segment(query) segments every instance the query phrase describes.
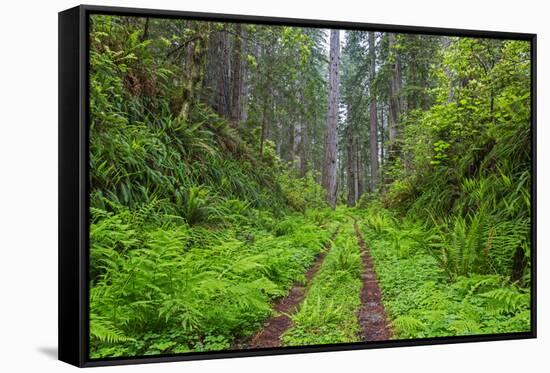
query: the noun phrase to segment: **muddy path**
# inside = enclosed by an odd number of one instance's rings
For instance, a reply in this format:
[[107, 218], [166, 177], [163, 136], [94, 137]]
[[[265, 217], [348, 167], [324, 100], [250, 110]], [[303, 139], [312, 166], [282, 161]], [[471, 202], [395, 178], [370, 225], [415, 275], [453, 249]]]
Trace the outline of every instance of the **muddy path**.
[[361, 306], [358, 312], [358, 319], [361, 329], [359, 337], [361, 341], [379, 341], [390, 340], [392, 333], [388, 319], [381, 298], [381, 292], [377, 280], [373, 261], [366, 244], [360, 232], [356, 221], [354, 221], [354, 228], [358, 243], [360, 247], [364, 269], [361, 277], [363, 282], [363, 286], [360, 294]]
[[304, 298], [311, 281], [319, 270], [326, 256], [332, 245], [332, 243], [338, 233], [340, 228], [338, 227], [332, 235], [331, 239], [325, 246], [324, 250], [319, 253], [314, 261], [305, 274], [306, 283], [295, 283], [288, 295], [282, 298], [274, 304], [273, 309], [275, 311], [273, 316], [268, 319], [263, 329], [251, 338], [240, 345], [239, 348], [269, 348], [281, 346], [281, 337], [292, 325], [292, 321], [291, 317], [298, 309], [300, 304]]

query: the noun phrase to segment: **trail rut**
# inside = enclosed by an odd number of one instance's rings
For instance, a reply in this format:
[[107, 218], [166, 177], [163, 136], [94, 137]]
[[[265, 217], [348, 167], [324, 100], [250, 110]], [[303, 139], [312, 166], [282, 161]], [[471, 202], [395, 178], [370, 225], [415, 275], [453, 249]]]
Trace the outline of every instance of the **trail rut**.
[[292, 325], [291, 315], [298, 310], [300, 304], [304, 298], [311, 281], [319, 270], [332, 244], [332, 242], [340, 230], [339, 226], [332, 235], [331, 240], [325, 245], [325, 249], [319, 253], [313, 264], [310, 266], [305, 275], [306, 280], [305, 284], [299, 283], [295, 283], [288, 295], [276, 302], [274, 306], [275, 315], [268, 319], [263, 329], [255, 335], [247, 342], [245, 342], [243, 347], [250, 348], [269, 348], [281, 346], [281, 337]]
[[363, 282], [363, 286], [360, 294], [361, 302], [361, 306], [358, 312], [358, 319], [361, 329], [359, 337], [361, 341], [382, 341], [391, 339], [392, 333], [384, 307], [382, 302], [380, 289], [377, 280], [373, 260], [355, 221], [354, 224], [355, 233], [360, 247], [364, 270], [361, 277]]

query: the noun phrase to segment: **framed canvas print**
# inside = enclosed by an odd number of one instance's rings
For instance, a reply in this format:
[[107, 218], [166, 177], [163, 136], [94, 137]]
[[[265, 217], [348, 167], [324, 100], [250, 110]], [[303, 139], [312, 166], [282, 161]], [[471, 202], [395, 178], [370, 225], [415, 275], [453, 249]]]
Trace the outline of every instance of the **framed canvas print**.
[[91, 366], [529, 338], [536, 337], [535, 165], [536, 83], [536, 35], [527, 34], [121, 8], [80, 6], [59, 13], [59, 359], [78, 366]]

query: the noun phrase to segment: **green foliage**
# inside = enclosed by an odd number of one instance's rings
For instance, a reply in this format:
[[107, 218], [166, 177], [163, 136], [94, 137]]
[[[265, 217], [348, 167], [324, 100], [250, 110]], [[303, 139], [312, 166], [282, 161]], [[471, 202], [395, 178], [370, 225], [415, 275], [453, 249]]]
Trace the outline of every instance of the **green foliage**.
[[[224, 349], [237, 336], [245, 336], [255, 330], [271, 312], [270, 301], [275, 297], [284, 295], [296, 280], [301, 279], [305, 270], [322, 248], [328, 238], [328, 233], [298, 216], [292, 216], [282, 221], [288, 228], [277, 237], [262, 229], [248, 230], [244, 236], [235, 228], [214, 231], [200, 227], [192, 228], [184, 224], [143, 225], [140, 229], [143, 233], [140, 240], [129, 240], [127, 248], [118, 246], [118, 241], [106, 241], [104, 228], [91, 230], [92, 253], [95, 257], [96, 274], [91, 289], [91, 311], [94, 316], [91, 326], [93, 357], [108, 356], [103, 354], [106, 347], [124, 346], [125, 354], [131, 355], [164, 352], [175, 352], [177, 348], [200, 351], [216, 348]], [[117, 216], [99, 210], [97, 214], [123, 226], [135, 226], [139, 216], [123, 212]], [[126, 235], [131, 237], [136, 232], [126, 228]], [[165, 335], [173, 335], [174, 339], [162, 340]]]
[[360, 303], [359, 294], [362, 283], [360, 277], [362, 266], [359, 250], [352, 226], [348, 221], [341, 229], [325, 259], [321, 268], [308, 288], [306, 296], [298, 312], [292, 317], [294, 326], [286, 332], [282, 339], [284, 345], [291, 346], [296, 346], [316, 344], [351, 342], [357, 341], [359, 326], [356, 316]]
[[[391, 214], [386, 210], [377, 210], [381, 213], [370, 214], [365, 217], [365, 224], [376, 233], [380, 234], [384, 233], [393, 226], [395, 220]], [[370, 205], [369, 211], [373, 211], [381, 206]]]
[[213, 214], [218, 212], [214, 207], [208, 206], [209, 202], [207, 199], [207, 190], [192, 185], [182, 197], [182, 200], [178, 203], [181, 207], [181, 211], [182, 217], [186, 220], [189, 225], [191, 225], [211, 219]]
[[392, 166], [393, 181], [382, 198], [385, 206], [412, 220], [421, 222], [429, 237], [428, 247], [450, 279], [469, 274], [496, 274], [511, 278], [514, 271], [520, 271], [522, 287], [529, 282], [529, 264], [527, 259], [519, 268], [514, 268], [513, 258], [519, 250], [525, 258], [530, 258], [530, 162], [530, 75], [529, 44], [525, 42], [459, 38], [452, 39], [431, 69], [439, 81], [434, 103], [430, 108], [410, 110], [402, 117], [403, 130], [401, 156]]
[[[247, 336], [258, 328], [271, 311], [270, 302], [286, 293], [295, 281], [302, 281], [305, 270], [325, 244], [329, 232], [301, 216], [289, 214], [292, 209], [302, 211], [307, 207], [323, 206], [320, 189], [310, 173], [302, 179], [291, 176], [275, 155], [274, 162], [256, 162], [249, 146], [225, 120], [203, 105], [194, 105], [188, 123], [177, 117], [171, 107], [179, 98], [170, 81], [179, 68], [158, 57], [158, 52], [172, 43], [171, 39], [141, 39], [139, 23], [122, 24], [115, 17], [97, 16], [92, 21], [90, 61], [91, 101], [90, 159], [91, 179], [90, 275], [91, 281], [91, 357], [105, 357], [227, 349], [236, 337]], [[284, 35], [286, 43], [307, 43], [307, 36], [293, 31]], [[322, 218], [324, 228], [330, 229], [329, 220]]]
[[316, 181], [313, 173], [309, 172], [302, 178], [297, 177], [291, 173], [291, 171], [279, 173], [277, 179], [281, 186], [283, 194], [285, 195], [287, 202], [293, 209], [304, 212], [308, 208], [321, 208], [327, 205], [324, 199], [324, 191], [320, 185]]
[[107, 320], [103, 319], [99, 317], [92, 312], [90, 315], [90, 332], [92, 341], [97, 341], [101, 343], [111, 344], [121, 342], [132, 341], [133, 339], [126, 336], [111, 323]]
[[[172, 65], [157, 70], [156, 62], [151, 55], [153, 46], [145, 41], [136, 45], [135, 37], [138, 28], [128, 36], [128, 29], [114, 21], [112, 17], [94, 16], [92, 31], [93, 43], [90, 54], [91, 108], [90, 163], [93, 206], [107, 208], [104, 198], [134, 208], [142, 203], [158, 199], [166, 200], [164, 206], [169, 213], [187, 217], [194, 222], [209, 220], [207, 216], [218, 215], [212, 208], [212, 199], [222, 198], [243, 200], [255, 207], [269, 207], [275, 211], [286, 208], [285, 200], [275, 179], [275, 172], [268, 165], [258, 164], [249, 156], [251, 150], [228, 125], [226, 121], [202, 105], [194, 106], [192, 115], [193, 123], [187, 123], [174, 116], [170, 108], [172, 93], [169, 88], [157, 87], [160, 93], [150, 96], [134, 95], [126, 84], [129, 60], [150, 73], [171, 75], [167, 72]], [[134, 56], [137, 51], [149, 57], [141, 59]], [[167, 79], [157, 75], [156, 81], [160, 82]]]
[[[508, 278], [496, 273], [474, 273], [478, 266], [484, 267], [475, 253], [480, 243], [480, 219], [467, 223], [463, 220], [458, 223], [443, 245], [434, 245], [433, 241], [441, 237], [408, 220], [390, 220], [386, 218], [387, 212], [369, 209], [365, 216], [362, 229], [369, 242], [383, 295], [384, 304], [392, 321], [394, 338], [418, 338], [528, 331], [530, 327], [529, 314], [530, 300], [528, 291], [510, 283]], [[447, 243], [453, 247], [446, 248]], [[433, 250], [439, 250], [436, 255]]]
[[[355, 208], [327, 208], [318, 170], [323, 169], [323, 138], [327, 109], [325, 30], [243, 24], [243, 34], [219, 22], [208, 26], [204, 37], [215, 66], [236, 60], [243, 62], [246, 80], [246, 115], [236, 118], [215, 105], [226, 76], [201, 76], [189, 115], [179, 116], [190, 62], [186, 51], [200, 35], [190, 20], [131, 18], [93, 15], [90, 27], [90, 350], [92, 358], [226, 350], [255, 334], [273, 313], [272, 302], [286, 294], [296, 282], [306, 285], [307, 293], [282, 341], [286, 346], [357, 342], [362, 263], [351, 221], [356, 217], [371, 249], [395, 339], [526, 331], [530, 326], [530, 194], [531, 188], [529, 43], [518, 41], [458, 38], [443, 39], [431, 36], [397, 35], [391, 46], [387, 34], [380, 34], [375, 47], [376, 77], [367, 76], [372, 54], [366, 48], [367, 32], [348, 32], [342, 57], [342, 96], [346, 109], [342, 119], [353, 131], [364, 188], [369, 184], [369, 104], [385, 105], [397, 97], [402, 104], [396, 138], [389, 140], [385, 125], [380, 127], [381, 176], [376, 192], [362, 194]], [[337, 226], [342, 226], [316, 277], [306, 284], [305, 272], [326, 245]], [[399, 61], [403, 86], [394, 98], [388, 83]], [[242, 45], [226, 62], [216, 56], [225, 40], [230, 46]], [[340, 152], [338, 185], [346, 185], [345, 158]], [[388, 124], [384, 109], [378, 122]], [[248, 40], [256, 40], [257, 46], [246, 45]]]

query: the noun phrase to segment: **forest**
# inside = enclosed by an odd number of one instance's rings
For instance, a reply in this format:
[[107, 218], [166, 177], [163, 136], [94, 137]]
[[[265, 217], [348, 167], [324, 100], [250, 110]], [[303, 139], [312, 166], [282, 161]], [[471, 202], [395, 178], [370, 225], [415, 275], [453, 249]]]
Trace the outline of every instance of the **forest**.
[[91, 15], [89, 39], [89, 160], [90, 170], [89, 357], [103, 358], [472, 335], [527, 332], [531, 330], [531, 65], [529, 41], [298, 27], [194, 20]]

